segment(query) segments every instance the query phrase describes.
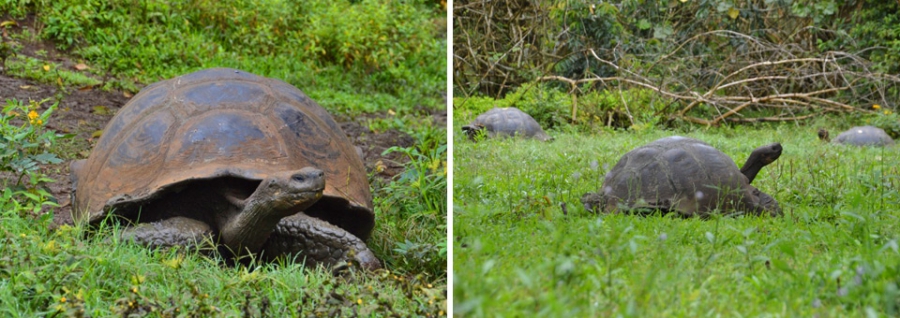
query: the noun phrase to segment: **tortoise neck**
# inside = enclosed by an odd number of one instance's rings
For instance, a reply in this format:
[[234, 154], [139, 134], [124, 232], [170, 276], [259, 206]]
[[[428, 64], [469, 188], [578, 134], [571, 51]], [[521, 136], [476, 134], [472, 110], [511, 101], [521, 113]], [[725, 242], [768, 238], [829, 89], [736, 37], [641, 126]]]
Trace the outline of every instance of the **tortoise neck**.
[[762, 156], [757, 152], [753, 152], [740, 170], [748, 179], [748, 183], [752, 183], [755, 178], [763, 166], [765, 166], [764, 160], [762, 160]]

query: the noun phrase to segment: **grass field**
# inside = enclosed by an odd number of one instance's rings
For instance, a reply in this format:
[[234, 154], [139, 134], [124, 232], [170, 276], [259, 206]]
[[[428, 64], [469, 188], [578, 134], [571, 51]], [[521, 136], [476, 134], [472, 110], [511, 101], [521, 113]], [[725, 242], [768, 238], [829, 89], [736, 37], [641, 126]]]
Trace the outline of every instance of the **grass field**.
[[[547, 143], [529, 140], [486, 140], [474, 143], [457, 134], [454, 138], [454, 265], [454, 314], [469, 316], [536, 316], [562, 317], [617, 316], [643, 317], [754, 316], [796, 317], [895, 316], [900, 313], [900, 258], [898, 240], [900, 202], [897, 149], [844, 147], [819, 143], [815, 135], [818, 125], [779, 124], [760, 128], [741, 127], [667, 131], [653, 129], [585, 134], [550, 132], [557, 140]], [[784, 210], [784, 217], [713, 217], [709, 220], [676, 218], [671, 216], [595, 215], [583, 210], [579, 198], [586, 192], [597, 191], [605, 175], [625, 152], [670, 134], [702, 139], [732, 157], [740, 166], [755, 147], [778, 140], [785, 149], [779, 160], [763, 169], [753, 185], [774, 196]], [[455, 118], [457, 128], [470, 119], [463, 115]]]

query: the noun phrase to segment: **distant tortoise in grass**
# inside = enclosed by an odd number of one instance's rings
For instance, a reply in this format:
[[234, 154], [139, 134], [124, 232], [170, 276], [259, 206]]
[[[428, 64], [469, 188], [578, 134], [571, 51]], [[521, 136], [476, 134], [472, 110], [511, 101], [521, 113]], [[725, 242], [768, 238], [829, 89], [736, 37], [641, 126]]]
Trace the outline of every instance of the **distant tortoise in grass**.
[[212, 241], [227, 258], [259, 254], [264, 259], [295, 255], [308, 264], [334, 265], [353, 260], [370, 269], [380, 268], [380, 262], [365, 245], [374, 225], [373, 203], [363, 163], [348, 138], [329, 114], [295, 87], [283, 82], [232, 69], [208, 69], [153, 84], [145, 88], [123, 107], [110, 122], [88, 159], [72, 163], [74, 222], [97, 224], [109, 216], [125, 225], [123, 237], [151, 247], [189, 246], [200, 247]]
[[778, 142], [755, 149], [741, 169], [725, 154], [704, 142], [690, 138], [675, 136], [660, 139], [626, 153], [607, 175], [599, 192], [586, 193], [581, 199], [586, 209], [591, 211], [644, 213], [653, 211], [676, 212], [683, 216], [707, 216], [716, 209], [725, 213], [742, 212], [752, 214], [777, 216], [781, 214], [781, 209], [774, 198], [750, 185], [762, 167], [775, 161], [782, 154], [782, 147]]
[[485, 131], [488, 137], [507, 136], [516, 136], [528, 138], [532, 138], [544, 141], [553, 140], [550, 136], [546, 134], [536, 120], [529, 115], [514, 107], [496, 108], [496, 107], [480, 115], [470, 124], [462, 127], [463, 130], [470, 138], [475, 136], [478, 131]]
[[831, 141], [832, 143], [860, 146], [876, 146], [880, 147], [887, 146], [892, 146], [894, 143], [893, 139], [882, 129], [872, 126], [857, 126], [841, 133], [832, 141], [829, 137], [829, 132], [825, 129], [818, 129], [818, 135], [819, 139], [827, 142]]

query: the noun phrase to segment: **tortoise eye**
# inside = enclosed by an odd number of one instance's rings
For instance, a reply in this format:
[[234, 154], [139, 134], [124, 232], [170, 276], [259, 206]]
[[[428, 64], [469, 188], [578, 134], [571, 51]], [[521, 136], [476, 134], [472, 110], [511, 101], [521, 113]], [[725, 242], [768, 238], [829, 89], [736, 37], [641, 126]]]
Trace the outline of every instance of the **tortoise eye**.
[[292, 179], [296, 181], [301, 182], [305, 181], [306, 178], [301, 174], [296, 174], [292, 176]]

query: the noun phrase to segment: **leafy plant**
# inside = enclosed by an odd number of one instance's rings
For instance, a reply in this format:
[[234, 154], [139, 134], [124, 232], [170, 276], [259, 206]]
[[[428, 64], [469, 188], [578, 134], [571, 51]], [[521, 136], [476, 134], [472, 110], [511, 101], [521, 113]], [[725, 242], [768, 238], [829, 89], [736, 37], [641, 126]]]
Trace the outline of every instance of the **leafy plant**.
[[435, 129], [415, 137], [420, 141], [416, 147], [390, 147], [384, 153], [398, 152], [407, 156], [410, 160], [405, 171], [387, 186], [376, 191], [376, 204], [381, 213], [377, 230], [385, 231], [390, 240], [383, 243], [395, 246], [391, 253], [380, 253], [387, 256], [386, 262], [400, 262], [407, 271], [444, 277], [447, 258], [446, 221], [447, 184], [447, 172], [446, 143], [441, 136], [446, 136], [443, 130]]
[[7, 101], [0, 114], [0, 172], [10, 173], [14, 182], [8, 179], [4, 183], [4, 190], [0, 204], [0, 211], [7, 212], [30, 213], [38, 214], [44, 206], [57, 206], [53, 197], [42, 185], [53, 181], [40, 170], [40, 165], [57, 164], [63, 161], [50, 151], [55, 144], [57, 139], [68, 137], [44, 128], [52, 112], [57, 108], [58, 103], [54, 103], [42, 112], [38, 113], [42, 104], [50, 100], [34, 101], [24, 104], [17, 100], [13, 99]]

